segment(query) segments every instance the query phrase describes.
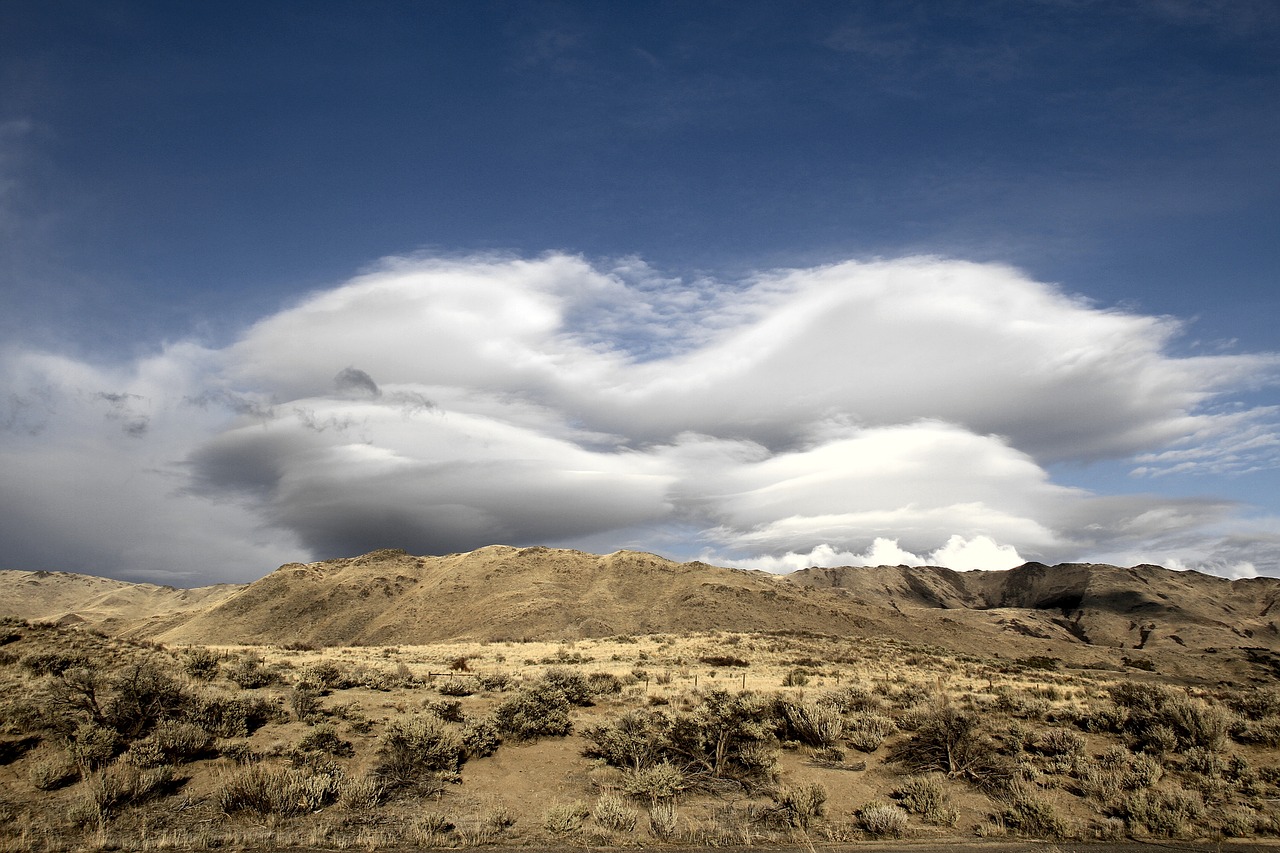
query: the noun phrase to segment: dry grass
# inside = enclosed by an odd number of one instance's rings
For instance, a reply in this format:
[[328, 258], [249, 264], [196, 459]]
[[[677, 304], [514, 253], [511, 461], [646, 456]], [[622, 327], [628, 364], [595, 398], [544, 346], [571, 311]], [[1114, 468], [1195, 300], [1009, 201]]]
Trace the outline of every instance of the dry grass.
[[[44, 744], [13, 755], [0, 801], [0, 842], [5, 850], [174, 849], [263, 844], [339, 849], [405, 844], [445, 846], [576, 844], [784, 844], [801, 837], [845, 842], [868, 836], [973, 837], [976, 831], [1049, 837], [1268, 835], [1277, 827], [1258, 805], [1280, 796], [1280, 763], [1269, 747], [1249, 742], [1251, 730], [1280, 722], [1280, 703], [1258, 690], [1212, 694], [1170, 684], [1153, 691], [1121, 684], [1162, 685], [1158, 674], [1128, 683], [1107, 670], [1032, 667], [886, 640], [716, 632], [551, 642], [508, 642], [318, 649], [270, 647], [163, 650], [58, 628], [14, 625], [13, 660], [0, 666], [0, 731], [12, 739], [38, 737]], [[65, 674], [88, 665], [104, 674], [97, 700], [114, 702], [111, 661], [150, 662], [179, 688], [145, 727], [66, 701]], [[1133, 751], [1153, 743], [1141, 720], [1173, 731], [1173, 752]], [[567, 722], [522, 739], [518, 719]], [[302, 715], [289, 708], [300, 687], [311, 697]]]

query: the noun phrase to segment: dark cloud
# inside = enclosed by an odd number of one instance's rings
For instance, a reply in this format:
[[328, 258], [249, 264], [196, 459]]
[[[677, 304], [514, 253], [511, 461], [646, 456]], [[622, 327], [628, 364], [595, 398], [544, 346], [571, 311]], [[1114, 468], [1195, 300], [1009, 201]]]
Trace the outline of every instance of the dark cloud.
[[369, 374], [353, 367], [347, 367], [338, 373], [334, 380], [335, 387], [339, 394], [360, 397], [377, 398], [381, 396], [381, 392], [378, 386]]

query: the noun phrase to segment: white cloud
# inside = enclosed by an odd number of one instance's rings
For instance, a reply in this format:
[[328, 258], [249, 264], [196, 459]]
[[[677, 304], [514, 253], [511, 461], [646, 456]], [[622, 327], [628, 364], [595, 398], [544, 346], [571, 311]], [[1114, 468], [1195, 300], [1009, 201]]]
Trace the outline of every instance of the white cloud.
[[820, 544], [807, 553], [789, 552], [781, 556], [765, 555], [736, 560], [709, 552], [702, 557], [703, 561], [724, 563], [744, 568], [754, 568], [777, 573], [788, 573], [811, 567], [831, 567], [922, 566], [926, 565], [943, 566], [959, 571], [982, 570], [1006, 570], [1026, 563], [1013, 547], [999, 544], [989, 537], [981, 535], [968, 539], [957, 534], [951, 536], [943, 546], [924, 557], [903, 549], [896, 538], [876, 537], [865, 551], [861, 553], [838, 549], [827, 543]]
[[1022, 561], [1155, 554], [1231, 571], [1280, 571], [1276, 547], [1228, 501], [1141, 495], [1095, 495], [1052, 482], [1047, 463], [1135, 458], [1139, 472], [1261, 470], [1280, 459], [1274, 409], [1231, 404], [1234, 395], [1271, 387], [1280, 375], [1280, 359], [1270, 353], [1176, 358], [1168, 353], [1176, 321], [1097, 308], [1002, 266], [913, 258], [761, 274], [741, 283], [665, 278], [635, 258], [602, 269], [570, 255], [537, 258], [399, 259], [257, 322], [225, 350], [179, 342], [129, 365], [110, 367], [13, 349], [1, 355], [0, 454], [8, 462], [0, 499], [11, 511], [3, 533], [8, 564], [155, 576], [182, 570], [213, 578], [256, 576], [285, 558], [326, 557], [389, 545], [436, 553], [500, 542], [665, 547], [677, 556], [713, 553], [777, 570], [802, 563], [941, 563], [956, 568], [1004, 568]]

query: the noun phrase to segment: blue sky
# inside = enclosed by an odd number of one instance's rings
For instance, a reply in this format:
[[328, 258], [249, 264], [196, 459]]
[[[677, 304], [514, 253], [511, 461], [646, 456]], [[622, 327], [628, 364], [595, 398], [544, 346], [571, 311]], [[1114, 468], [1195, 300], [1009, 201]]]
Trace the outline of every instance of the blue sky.
[[1025, 559], [1151, 562], [1228, 574], [1280, 574], [1277, 316], [1280, 236], [1280, 13], [1271, 2], [661, 3], [85, 3], [11, 0], [0, 14], [0, 567], [90, 572], [182, 584], [257, 577], [284, 560], [329, 558], [384, 545], [430, 554], [500, 542], [650, 551], [781, 570], [816, 562], [944, 562], [959, 568], [1003, 568]]

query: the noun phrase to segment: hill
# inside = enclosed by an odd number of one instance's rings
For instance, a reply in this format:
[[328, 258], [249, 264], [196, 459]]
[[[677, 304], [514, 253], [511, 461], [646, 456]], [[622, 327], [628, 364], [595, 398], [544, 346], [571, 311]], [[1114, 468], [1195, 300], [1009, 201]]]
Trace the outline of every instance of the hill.
[[722, 631], [887, 638], [929, 644], [963, 653], [999, 652], [1010, 657], [1052, 656], [1077, 665], [1111, 667], [1160, 665], [1162, 671], [1194, 680], [1280, 674], [1279, 579], [1233, 580], [1145, 565], [1128, 568], [1090, 564], [1028, 564], [1002, 572], [958, 572], [939, 567], [810, 568], [786, 576], [668, 560], [653, 554], [625, 551], [603, 556], [568, 550], [491, 546], [467, 553], [422, 558], [395, 549], [308, 564], [287, 564], [253, 583], [184, 590], [62, 573], [0, 572], [0, 615], [91, 626], [117, 635], [183, 644], [385, 645], [534, 639], [562, 641], [594, 637]]

